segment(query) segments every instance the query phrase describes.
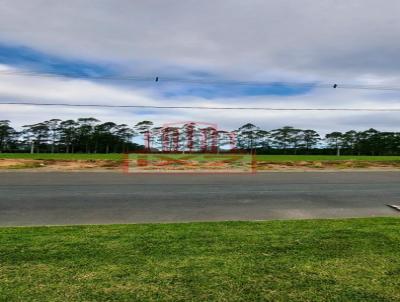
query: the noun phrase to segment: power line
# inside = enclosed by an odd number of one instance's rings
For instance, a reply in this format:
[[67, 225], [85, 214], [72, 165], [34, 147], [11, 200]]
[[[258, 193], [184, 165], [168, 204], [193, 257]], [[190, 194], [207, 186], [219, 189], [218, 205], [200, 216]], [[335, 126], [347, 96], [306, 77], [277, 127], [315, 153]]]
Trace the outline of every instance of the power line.
[[36, 77], [47, 78], [45, 77], [56, 78], [67, 78], [78, 79], [101, 80], [123, 81], [142, 82], [152, 82], [157, 84], [162, 83], [181, 83], [207, 85], [227, 85], [250, 86], [272, 86], [276, 87], [283, 86], [287, 86], [309, 88], [325, 88], [344, 89], [367, 90], [377, 90], [396, 91], [400, 91], [400, 86], [363, 85], [351, 84], [325, 83], [311, 83], [299, 82], [277, 81], [273, 82], [247, 81], [223, 80], [192, 79], [188, 78], [163, 77], [157, 76], [153, 77], [149, 77], [130, 75], [63, 75], [55, 73], [38, 73], [27, 71], [4, 70], [0, 71], [0, 75], [15, 75]]
[[0, 105], [14, 105], [37, 106], [53, 106], [76, 107], [87, 107], [110, 108], [131, 108], [154, 109], [184, 109], [207, 110], [251, 110], [274, 111], [358, 111], [381, 112], [399, 112], [400, 108], [285, 108], [263, 107], [225, 107], [203, 106], [167, 106], [145, 105], [118, 105], [96, 104], [83, 104], [61, 103], [48, 103], [26, 102], [0, 102]]

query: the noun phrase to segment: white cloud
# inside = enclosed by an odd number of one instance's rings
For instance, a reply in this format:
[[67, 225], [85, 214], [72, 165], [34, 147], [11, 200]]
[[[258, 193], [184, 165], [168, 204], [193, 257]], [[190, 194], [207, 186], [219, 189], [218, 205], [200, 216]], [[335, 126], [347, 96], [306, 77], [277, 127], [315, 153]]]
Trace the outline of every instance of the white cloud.
[[[18, 75], [19, 76], [8, 76], [0, 82], [0, 92], [1, 100], [42, 102], [53, 103], [130, 105], [211, 106], [234, 106], [286, 108], [339, 108], [400, 108], [396, 103], [398, 95], [393, 93], [387, 95], [383, 98], [381, 94], [372, 94], [368, 91], [350, 90], [335, 90], [319, 89], [303, 95], [291, 96], [265, 96], [206, 99], [199, 97], [182, 97], [171, 100], [156, 95], [150, 90], [113, 86], [107, 84], [95, 83], [84, 80], [68, 80], [61, 78], [47, 78]], [[10, 119], [17, 126], [53, 118], [70, 119], [92, 116], [104, 121], [111, 121], [132, 125], [141, 120], [148, 119], [152, 120], [159, 124], [180, 121], [192, 121], [216, 123], [222, 128], [234, 129], [247, 122], [252, 122], [266, 129], [271, 129], [286, 125], [305, 128], [314, 128], [324, 132], [332, 130], [346, 130], [350, 128], [363, 129], [371, 127], [377, 127], [383, 130], [400, 130], [400, 118], [398, 113], [332, 112], [275, 111], [217, 110], [160, 109], [112, 108], [68, 107], [41, 107], [10, 105], [0, 105], [1, 119]], [[3, 70], [8, 67], [0, 66]]]
[[[215, 73], [224, 78], [303, 81], [312, 80], [383, 85], [396, 85], [400, 78], [400, 64], [398, 58], [400, 47], [400, 21], [398, 17], [400, 2], [396, 0], [354, 0], [350, 1], [314, 0], [245, 1], [235, 0], [202, 1], [152, 0], [147, 1], [79, 0], [62, 1], [33, 0], [0, 0], [0, 41], [28, 46], [51, 54], [95, 61], [103, 61], [122, 64], [129, 73], [150, 75], [174, 73], [178, 67]], [[226, 104], [247, 106], [296, 107], [357, 107], [366, 108], [398, 107], [398, 94], [350, 90], [316, 90], [309, 94], [286, 97], [275, 96], [204, 99], [197, 97], [164, 99], [149, 89], [130, 88], [86, 81], [38, 78], [8, 75], [0, 77], [0, 98], [78, 103], [215, 105]], [[222, 126], [234, 128], [249, 120], [266, 128], [273, 128], [288, 124], [325, 131], [337, 129], [377, 127], [381, 129], [399, 130], [398, 113], [288, 112], [153, 110], [111, 110], [87, 108], [57, 108], [1, 106], [1, 118], [8, 118], [20, 124], [54, 117], [71, 118], [82, 116], [94, 116], [100, 119], [134, 123], [138, 120], [149, 119], [161, 121], [194, 120], [217, 122]]]
[[140, 1], [120, 0], [117, 5], [114, 0], [71, 0], [66, 2], [41, 0], [1, 0], [0, 5], [0, 34], [3, 39], [32, 46], [44, 51], [81, 57], [121, 61], [137, 61], [155, 66], [171, 64], [225, 71], [231, 73], [264, 73], [268, 70], [315, 73], [327, 76], [398, 73], [397, 55], [400, 47], [400, 21], [398, 17], [400, 2], [396, 0], [362, 0], [342, 1], [288, 0], [270, 1], [258, 0], [244, 1], [238, 0], [194, 1], [160, 0]]

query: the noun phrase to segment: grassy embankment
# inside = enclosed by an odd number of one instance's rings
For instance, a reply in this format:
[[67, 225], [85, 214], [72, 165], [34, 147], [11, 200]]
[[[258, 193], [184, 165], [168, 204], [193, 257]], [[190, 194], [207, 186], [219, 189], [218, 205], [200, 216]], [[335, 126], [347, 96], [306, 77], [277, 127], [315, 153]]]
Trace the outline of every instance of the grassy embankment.
[[[354, 169], [400, 169], [400, 156], [339, 156], [313, 155], [255, 155], [257, 171], [274, 170], [294, 170], [298, 171], [309, 170], [331, 170]], [[0, 169], [21, 169], [44, 168], [61, 171], [74, 170], [81, 170], [96, 169], [119, 170], [123, 168], [123, 161], [126, 157], [122, 154], [54, 154], [44, 153], [38, 154], [16, 153], [0, 153]], [[167, 158], [180, 159], [181, 161], [177, 162], [171, 161], [170, 165], [187, 169], [194, 166], [189, 167], [188, 163], [195, 163], [199, 166], [205, 167], [213, 162], [219, 167], [229, 169], [235, 166], [249, 167], [253, 161], [250, 155], [237, 158], [238, 160], [228, 164], [230, 155], [226, 154], [211, 154], [207, 155], [201, 154], [147, 154], [146, 158], [151, 165], [168, 162]], [[129, 158], [133, 163], [138, 161], [137, 154], [130, 154]], [[182, 155], [187, 159], [182, 161]], [[160, 155], [166, 158], [161, 160]]]
[[[260, 161], [280, 162], [297, 161], [338, 161], [336, 160], [345, 161], [400, 161], [400, 156], [345, 156], [323, 155], [256, 155], [256, 159]], [[55, 160], [121, 160], [124, 156], [121, 154], [58, 154], [42, 153], [38, 154], [18, 153], [0, 153], [0, 159], [32, 159]]]
[[203, 223], [49, 227], [0, 228], [0, 301], [400, 301], [400, 218], [371, 218], [365, 219]]

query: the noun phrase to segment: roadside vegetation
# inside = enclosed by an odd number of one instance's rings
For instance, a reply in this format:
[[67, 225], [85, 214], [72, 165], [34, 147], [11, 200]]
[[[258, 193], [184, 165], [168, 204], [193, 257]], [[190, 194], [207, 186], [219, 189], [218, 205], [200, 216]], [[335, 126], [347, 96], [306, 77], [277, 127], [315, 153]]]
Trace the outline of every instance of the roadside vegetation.
[[400, 218], [369, 218], [364, 219], [202, 223], [89, 226], [0, 228], [0, 301], [6, 301], [331, 301], [400, 301], [400, 273]]
[[[255, 158], [260, 161], [273, 162], [287, 162], [310, 161], [381, 161], [383, 162], [400, 161], [400, 156], [345, 156], [323, 155], [255, 155]], [[23, 153], [0, 153], [0, 159], [24, 159], [47, 160], [123, 160], [124, 154], [119, 153], [99, 154], [101, 153], [94, 154], [76, 153], [72, 154], [56, 153], [41, 153], [37, 154]], [[178, 158], [182, 156], [182, 154], [165, 154], [172, 157], [176, 156]]]
[[[96, 153], [98, 154], [73, 153], [75, 154], [67, 153], [69, 154], [61, 153], [37, 153], [33, 154], [27, 153], [0, 153], [0, 159], [22, 159], [45, 160], [122, 160], [125, 154], [117, 153], [102, 154]], [[399, 158], [400, 161], [400, 155]]]
[[191, 170], [195, 171], [212, 169], [216, 172], [221, 169], [226, 172], [239, 170], [250, 171], [309, 171], [363, 169], [386, 170], [395, 170], [400, 169], [400, 156], [340, 156], [318, 155], [257, 155], [253, 157], [249, 155], [238, 156], [236, 161], [230, 161], [231, 156], [227, 154], [151, 154], [133, 153], [128, 155], [115, 153], [103, 154], [86, 154], [76, 153], [72, 154], [56, 153], [42, 153], [38, 154], [20, 153], [0, 153], [0, 170], [10, 170], [39, 169], [43, 171], [82, 171], [86, 170], [99, 171], [125, 171], [128, 166], [133, 167], [138, 165], [142, 157], [146, 159], [146, 170], [156, 170], [161, 168], [165, 171], [169, 170], [182, 171]]
[[[288, 126], [267, 131], [248, 123], [233, 131], [218, 130], [213, 125], [190, 123], [156, 126], [150, 121], [141, 121], [132, 126], [110, 122], [103, 123], [94, 118], [80, 118], [76, 120], [63, 120], [54, 119], [26, 126], [20, 131], [15, 130], [7, 120], [0, 121], [0, 169], [26, 169], [45, 168], [51, 171], [97, 169], [117, 170], [124, 168], [125, 153], [144, 153], [151, 154], [166, 153], [171, 158], [178, 158], [183, 154], [224, 154], [228, 149], [243, 154], [257, 154], [254, 158], [257, 162], [257, 170], [273, 170], [368, 169], [398, 169], [400, 165], [400, 134], [395, 132], [382, 132], [372, 129], [358, 132], [352, 130], [344, 133], [334, 132], [327, 134], [322, 138], [316, 131], [308, 129], [298, 129]], [[199, 160], [194, 159], [183, 164], [184, 168], [198, 166]], [[135, 137], [143, 141], [143, 145], [133, 142]], [[225, 163], [217, 166], [226, 170]], [[253, 166], [251, 161], [244, 166]]]
[[[299, 129], [289, 126], [268, 130], [262, 129], [250, 123], [244, 125], [233, 131], [218, 129], [213, 125], [189, 122], [178, 125], [155, 125], [150, 121], [142, 121], [132, 125], [102, 122], [94, 118], [90, 117], [73, 120], [65, 120], [53, 119], [30, 125], [26, 125], [19, 131], [13, 128], [9, 120], [0, 120], [0, 153], [45, 153], [68, 154], [83, 153], [90, 154], [136, 152], [144, 149], [152, 151], [181, 152], [213, 152], [233, 149], [252, 153], [270, 155], [300, 155], [391, 156], [400, 155], [400, 132], [383, 132], [373, 129], [362, 131], [332, 132], [322, 136], [317, 131], [310, 129]], [[143, 141], [142, 145], [134, 142]]]

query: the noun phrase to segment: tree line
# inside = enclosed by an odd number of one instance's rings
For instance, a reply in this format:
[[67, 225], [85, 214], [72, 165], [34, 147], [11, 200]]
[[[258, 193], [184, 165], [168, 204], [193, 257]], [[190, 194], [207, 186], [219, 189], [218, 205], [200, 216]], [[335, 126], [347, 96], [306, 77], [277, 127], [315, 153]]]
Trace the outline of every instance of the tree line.
[[[182, 152], [188, 152], [211, 151], [222, 152], [226, 150], [237, 149], [260, 154], [315, 154], [360, 155], [400, 155], [400, 132], [382, 132], [375, 129], [370, 129], [363, 131], [331, 132], [322, 137], [317, 131], [310, 129], [300, 129], [288, 126], [270, 130], [264, 130], [250, 123], [244, 125], [233, 131], [217, 129], [213, 126], [204, 126], [194, 123], [185, 123], [181, 125], [156, 126], [150, 121], [141, 121], [132, 126], [110, 122], [102, 122], [94, 118], [90, 117], [73, 120], [67, 120], [53, 119], [38, 123], [23, 126], [21, 130], [14, 129], [9, 120], [0, 120], [0, 152], [61, 153], [117, 153], [132, 152], [145, 149], [153, 151]], [[134, 137], [142, 137], [143, 145], [134, 142]]]
[[9, 120], [0, 120], [0, 152], [60, 153], [120, 153], [138, 149], [140, 146], [131, 141], [135, 134], [133, 129], [125, 124], [118, 124], [111, 122], [102, 123], [98, 120], [94, 118], [80, 118], [76, 120], [66, 120], [54, 119], [30, 125], [24, 125], [21, 131], [15, 130], [11, 125]]

